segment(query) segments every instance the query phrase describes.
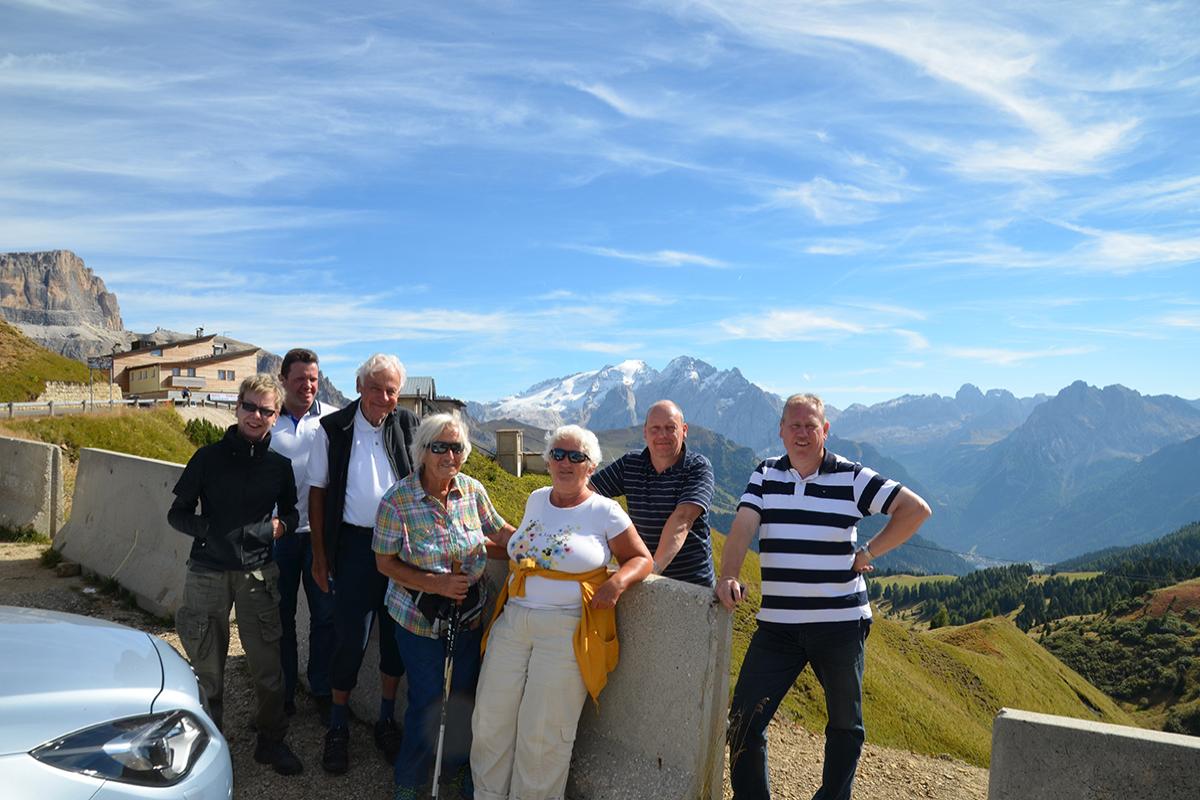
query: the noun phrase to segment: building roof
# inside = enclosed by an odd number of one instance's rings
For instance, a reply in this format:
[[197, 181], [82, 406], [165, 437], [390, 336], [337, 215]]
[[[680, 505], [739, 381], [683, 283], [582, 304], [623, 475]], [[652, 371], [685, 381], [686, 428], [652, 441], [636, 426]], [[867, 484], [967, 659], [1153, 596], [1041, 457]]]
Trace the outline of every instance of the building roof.
[[431, 376], [408, 376], [400, 391], [400, 397], [420, 397], [430, 399], [434, 399], [436, 395], [435, 379]]
[[169, 367], [186, 365], [190, 367], [207, 364], [227, 361], [258, 353], [261, 348], [253, 348], [248, 350], [240, 350], [194, 358], [157, 362], [152, 366]]

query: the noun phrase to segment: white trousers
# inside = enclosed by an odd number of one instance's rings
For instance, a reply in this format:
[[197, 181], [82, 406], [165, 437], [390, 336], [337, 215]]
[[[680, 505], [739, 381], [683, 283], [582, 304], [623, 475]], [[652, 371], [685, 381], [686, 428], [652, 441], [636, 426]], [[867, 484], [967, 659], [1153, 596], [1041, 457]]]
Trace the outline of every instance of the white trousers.
[[578, 613], [529, 609], [508, 603], [492, 629], [482, 665], [472, 723], [473, 738], [471, 762], [476, 800], [559, 800], [563, 799], [579, 717], [587, 694], [573, 649], [572, 639], [580, 618]]

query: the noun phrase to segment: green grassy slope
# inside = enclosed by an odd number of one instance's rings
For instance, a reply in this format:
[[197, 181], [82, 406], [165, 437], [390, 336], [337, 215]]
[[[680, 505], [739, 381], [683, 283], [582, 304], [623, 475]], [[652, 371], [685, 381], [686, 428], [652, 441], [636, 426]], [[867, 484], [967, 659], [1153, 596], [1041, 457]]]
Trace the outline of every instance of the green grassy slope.
[[177, 412], [169, 408], [152, 409], [134, 409], [93, 414], [4, 421], [0, 428], [24, 437], [61, 445], [71, 461], [77, 461], [79, 449], [86, 447], [98, 448], [185, 464], [197, 447], [184, 435], [184, 422]]
[[479, 480], [486, 486], [490, 499], [497, 510], [506, 521], [515, 526], [520, 525], [526, 500], [531, 492], [538, 488], [550, 485], [549, 475], [527, 474], [519, 478], [505, 471], [495, 462], [473, 451], [463, 468], [463, 473]]
[[[946, 754], [984, 767], [989, 763], [992, 719], [1002, 706], [1122, 724], [1134, 724], [1118, 705], [1031, 640], [1006, 619], [990, 619], [957, 628], [945, 628], [932, 633], [917, 633], [901, 624], [877, 617], [868, 642], [863, 704], [869, 741], [931, 755]], [[810, 669], [806, 671], [780, 707], [783, 714], [813, 730], [822, 730], [825, 724], [823, 695]], [[752, 600], [736, 613], [731, 671], [735, 679], [754, 628], [753, 616], [759, 595], [757, 554], [749, 553], [742, 571], [742, 581], [750, 587]], [[718, 535], [713, 544], [719, 560], [725, 539]]]
[[35, 400], [43, 391], [47, 381], [58, 381], [86, 383], [88, 379], [88, 370], [85, 364], [61, 356], [42, 347], [23, 335], [17, 328], [0, 319], [0, 402], [25, 402]]

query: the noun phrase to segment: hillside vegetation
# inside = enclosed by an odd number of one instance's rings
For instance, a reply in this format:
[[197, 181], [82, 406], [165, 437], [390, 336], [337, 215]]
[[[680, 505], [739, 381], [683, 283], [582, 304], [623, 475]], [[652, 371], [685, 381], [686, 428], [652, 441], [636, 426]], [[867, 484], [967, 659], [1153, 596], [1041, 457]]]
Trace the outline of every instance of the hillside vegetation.
[[[1134, 722], [1115, 702], [1037, 644], [1006, 619], [989, 619], [964, 626], [920, 634], [900, 623], [877, 617], [868, 641], [863, 705], [869, 741], [932, 755], [946, 754], [984, 767], [989, 763], [992, 720], [1000, 708], [1008, 707], [1127, 725]], [[757, 553], [749, 552], [740, 577], [752, 595], [735, 613], [732, 675], [735, 680], [754, 628], [759, 593]], [[826, 721], [822, 691], [811, 671], [807, 669], [780, 707], [783, 714], [813, 730], [822, 730]], [[718, 535], [713, 542], [718, 561], [724, 546], [724, 537]]]
[[184, 433], [185, 422], [173, 408], [151, 409], [129, 409], [93, 414], [3, 421], [0, 428], [23, 438], [29, 438], [61, 446], [71, 462], [77, 461], [80, 449], [87, 447], [103, 449], [185, 464], [197, 447]]
[[4, 320], [0, 320], [0, 402], [25, 402], [34, 400], [44, 391], [47, 381], [86, 383], [88, 379], [88, 369], [85, 364], [59, 355], [40, 346]]

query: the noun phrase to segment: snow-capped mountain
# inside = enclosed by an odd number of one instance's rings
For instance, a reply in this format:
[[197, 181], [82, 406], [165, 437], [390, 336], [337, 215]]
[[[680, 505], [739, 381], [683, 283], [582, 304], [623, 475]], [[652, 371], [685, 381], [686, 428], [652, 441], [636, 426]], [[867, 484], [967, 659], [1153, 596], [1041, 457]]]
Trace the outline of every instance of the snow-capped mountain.
[[583, 424], [594, 430], [610, 430], [640, 424], [648, 407], [660, 399], [671, 399], [683, 409], [686, 420], [710, 429], [758, 451], [778, 444], [778, 420], [783, 400], [748, 381], [736, 368], [722, 371], [698, 359], [680, 355], [659, 372], [639, 359], [537, 383], [524, 392], [489, 403], [470, 404], [469, 413], [483, 421], [502, 418], [513, 419], [545, 429], [568, 423]]

